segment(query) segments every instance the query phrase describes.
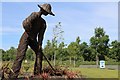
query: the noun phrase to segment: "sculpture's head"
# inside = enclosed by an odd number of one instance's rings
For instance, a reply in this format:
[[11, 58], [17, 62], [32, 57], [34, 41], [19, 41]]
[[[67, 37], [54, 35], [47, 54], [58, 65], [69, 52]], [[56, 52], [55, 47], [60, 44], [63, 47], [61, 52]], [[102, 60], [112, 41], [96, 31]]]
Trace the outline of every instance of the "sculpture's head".
[[43, 15], [47, 16], [49, 14], [55, 16], [55, 14], [53, 14], [51, 10], [52, 8], [50, 4], [44, 3], [46, 4], [38, 5], [39, 8], [41, 8], [41, 10], [43, 14]]

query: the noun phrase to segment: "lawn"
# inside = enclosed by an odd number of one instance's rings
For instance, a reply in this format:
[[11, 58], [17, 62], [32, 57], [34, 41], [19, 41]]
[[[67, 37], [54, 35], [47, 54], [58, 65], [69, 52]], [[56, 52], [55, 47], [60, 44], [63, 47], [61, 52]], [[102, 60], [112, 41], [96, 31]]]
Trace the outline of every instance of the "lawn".
[[106, 69], [92, 68], [70, 68], [71, 70], [76, 71], [81, 71], [82, 75], [83, 75], [87, 78], [118, 78], [118, 70], [112, 70]]
[[[118, 70], [102, 69], [96, 68], [86, 68], [74, 67], [76, 68], [72, 67], [69, 67], [70, 70], [78, 72], [80, 71], [83, 76], [85, 76], [85, 78], [118, 78]], [[24, 68], [29, 67], [27, 71], [28, 72], [33, 72], [34, 62], [32, 61], [30, 62], [27, 64], [26, 65], [23, 61], [23, 64], [21, 68], [21, 70], [23, 73], [26, 72], [26, 69]], [[45, 62], [43, 62], [43, 66], [49, 65]], [[6, 63], [9, 63], [7, 62], [3, 62], [3, 64], [2, 65]], [[11, 67], [11, 62], [10, 65]]]

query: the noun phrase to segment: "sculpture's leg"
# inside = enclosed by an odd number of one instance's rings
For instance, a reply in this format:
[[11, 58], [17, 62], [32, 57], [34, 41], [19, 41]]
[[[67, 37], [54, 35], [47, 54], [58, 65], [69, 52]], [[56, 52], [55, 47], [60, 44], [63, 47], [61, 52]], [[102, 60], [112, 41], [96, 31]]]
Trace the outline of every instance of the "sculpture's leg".
[[[20, 42], [17, 50], [17, 55], [12, 67], [13, 72], [10, 73], [9, 78], [13, 79], [12, 78], [17, 78], [19, 74], [19, 71], [20, 71], [21, 65], [24, 58], [25, 56], [25, 54], [27, 49], [27, 46], [28, 46], [28, 35], [26, 33], [23, 34], [20, 40]], [[14, 72], [14, 73], [13, 73]]]
[[35, 52], [36, 56], [34, 67], [34, 75], [36, 75], [41, 74], [42, 70], [42, 55], [40, 51], [41, 50], [37, 50], [39, 49], [37, 40], [33, 39], [35, 40], [28, 40], [30, 41], [29, 44], [32, 50]]
[[41, 47], [39, 51], [40, 59], [39, 57], [40, 61], [39, 59], [40, 63], [40, 75], [42, 72], [42, 62], [43, 58], [42, 49]]

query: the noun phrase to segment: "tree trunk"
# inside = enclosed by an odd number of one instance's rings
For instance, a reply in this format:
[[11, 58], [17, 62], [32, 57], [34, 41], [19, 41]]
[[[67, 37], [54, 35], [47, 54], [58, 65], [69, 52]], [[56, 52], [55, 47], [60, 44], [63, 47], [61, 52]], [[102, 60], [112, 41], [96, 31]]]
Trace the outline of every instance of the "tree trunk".
[[56, 64], [56, 52], [55, 50], [54, 57], [54, 67]]
[[70, 65], [71, 63], [71, 56], [70, 58]]
[[62, 64], [62, 57], [61, 59], [61, 66]]
[[98, 62], [99, 64], [98, 54], [96, 54], [96, 66], [98, 69], [99, 65]]
[[74, 58], [74, 68], [75, 66], [75, 56]]

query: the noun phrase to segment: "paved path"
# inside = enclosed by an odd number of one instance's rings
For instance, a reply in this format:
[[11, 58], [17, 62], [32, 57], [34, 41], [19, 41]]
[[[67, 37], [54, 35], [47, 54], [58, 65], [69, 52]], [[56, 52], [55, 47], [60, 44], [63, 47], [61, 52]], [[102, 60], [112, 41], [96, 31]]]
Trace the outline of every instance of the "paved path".
[[[106, 69], [113, 69], [118, 70], [118, 65], [105, 65]], [[78, 67], [85, 68], [97, 68], [97, 66], [95, 65], [81, 65]], [[120, 68], [120, 65], [119, 66]]]

